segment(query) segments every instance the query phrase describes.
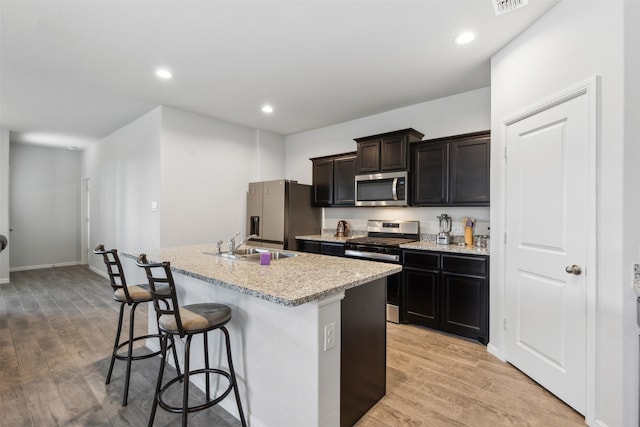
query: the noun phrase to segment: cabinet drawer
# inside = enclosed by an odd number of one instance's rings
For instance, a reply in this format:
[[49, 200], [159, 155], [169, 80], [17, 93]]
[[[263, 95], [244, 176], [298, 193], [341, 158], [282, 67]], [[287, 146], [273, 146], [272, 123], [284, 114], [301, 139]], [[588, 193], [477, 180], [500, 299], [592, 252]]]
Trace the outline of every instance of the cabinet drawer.
[[432, 270], [440, 270], [440, 253], [431, 253], [427, 251], [403, 251], [403, 266], [412, 267], [421, 269]]
[[488, 264], [486, 256], [446, 255], [442, 254], [442, 270], [445, 272], [457, 273], [461, 274], [483, 276], [487, 276], [488, 270]]
[[320, 253], [324, 255], [341, 256], [342, 258], [345, 254], [345, 245], [337, 243], [330, 243], [322, 242], [320, 248]]
[[320, 242], [318, 241], [304, 240], [297, 240], [297, 251], [304, 252], [314, 253], [319, 254], [320, 252]]

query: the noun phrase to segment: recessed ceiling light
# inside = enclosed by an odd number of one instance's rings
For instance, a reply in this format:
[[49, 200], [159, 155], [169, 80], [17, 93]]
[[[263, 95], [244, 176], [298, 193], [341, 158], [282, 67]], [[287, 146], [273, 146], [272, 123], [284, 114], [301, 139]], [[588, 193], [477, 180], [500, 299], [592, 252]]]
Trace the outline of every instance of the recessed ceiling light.
[[172, 73], [168, 70], [164, 68], [161, 68], [156, 70], [156, 75], [161, 78], [164, 79], [170, 79], [173, 77]]
[[465, 44], [470, 42], [475, 39], [475, 34], [467, 31], [460, 34], [455, 38], [455, 42], [459, 44]]
[[274, 109], [271, 105], [266, 104], [266, 105], [263, 106], [261, 110], [262, 110], [263, 113], [268, 114], [273, 113]]

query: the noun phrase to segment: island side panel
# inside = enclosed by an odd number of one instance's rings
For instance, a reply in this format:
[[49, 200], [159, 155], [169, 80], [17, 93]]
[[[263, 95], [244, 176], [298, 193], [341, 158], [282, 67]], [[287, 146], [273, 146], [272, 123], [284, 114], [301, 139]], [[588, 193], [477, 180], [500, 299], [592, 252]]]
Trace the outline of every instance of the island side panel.
[[386, 277], [346, 291], [341, 307], [342, 319], [341, 337], [342, 341], [341, 368], [341, 404], [340, 427], [352, 426], [358, 420], [386, 394]]

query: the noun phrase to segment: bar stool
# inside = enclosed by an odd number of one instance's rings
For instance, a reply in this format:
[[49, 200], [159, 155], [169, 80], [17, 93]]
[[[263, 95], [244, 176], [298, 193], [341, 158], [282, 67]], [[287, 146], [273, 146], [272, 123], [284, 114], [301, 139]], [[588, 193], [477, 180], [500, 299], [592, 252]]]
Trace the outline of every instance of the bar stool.
[[[242, 407], [236, 377], [233, 366], [228, 329], [224, 326], [231, 318], [231, 308], [225, 305], [216, 303], [205, 303], [193, 304], [180, 307], [177, 298], [175, 284], [169, 262], [155, 263], [149, 263], [145, 254], [141, 254], [137, 260], [137, 265], [145, 269], [154, 303], [154, 307], [159, 316], [160, 331], [162, 332], [162, 358], [151, 415], [148, 423], [149, 427], [153, 425], [156, 410], [158, 405], [167, 411], [182, 414], [182, 426], [187, 427], [187, 413], [203, 410], [218, 403], [228, 396], [232, 389], [234, 392], [240, 418], [243, 427], [247, 426]], [[185, 338], [184, 374], [179, 374], [164, 385], [162, 383], [168, 339], [175, 335]], [[217, 329], [221, 330], [224, 334], [229, 372], [221, 369], [209, 368], [208, 332]], [[190, 375], [205, 374], [205, 385], [206, 401], [202, 404], [189, 407], [189, 381]], [[191, 338], [197, 334], [203, 334], [204, 354], [205, 369], [189, 370]], [[163, 394], [172, 384], [183, 379], [183, 390], [182, 407], [172, 406], [163, 400]], [[225, 377], [229, 383], [228, 387], [217, 397], [211, 399], [210, 384], [210, 373]], [[159, 303], [162, 295], [157, 292], [168, 284], [171, 303], [171, 308], [162, 308]]]
[[[128, 286], [120, 260], [116, 249], [106, 250], [101, 243], [93, 252], [103, 257], [114, 293], [114, 300], [120, 303], [118, 325], [109, 368], [105, 384], [109, 384], [116, 359], [127, 361], [124, 392], [122, 406], [127, 406], [132, 361], [146, 359], [161, 354], [160, 350], [155, 352], [140, 354], [134, 354], [133, 344], [137, 341], [150, 338], [158, 338], [162, 345], [161, 333], [134, 337], [135, 310], [140, 303], [152, 302], [152, 297], [147, 284]], [[129, 332], [128, 339], [120, 343], [125, 306], [130, 306]], [[175, 344], [173, 339], [170, 344], [178, 373], [180, 372]], [[118, 353], [126, 346], [126, 355]], [[159, 317], [156, 313], [156, 322], [159, 322]]]

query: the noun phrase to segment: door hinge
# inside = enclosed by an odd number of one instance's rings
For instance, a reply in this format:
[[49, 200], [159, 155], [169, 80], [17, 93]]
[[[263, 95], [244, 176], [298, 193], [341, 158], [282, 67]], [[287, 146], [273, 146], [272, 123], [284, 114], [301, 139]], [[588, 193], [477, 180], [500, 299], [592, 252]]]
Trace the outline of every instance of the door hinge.
[[506, 162], [507, 159], [507, 146], [505, 146], [504, 149], [504, 158]]
[[503, 329], [506, 330], [507, 330], [507, 319], [505, 318], [503, 318]]
[[504, 232], [504, 242], [506, 245], [507, 241], [507, 232]]

